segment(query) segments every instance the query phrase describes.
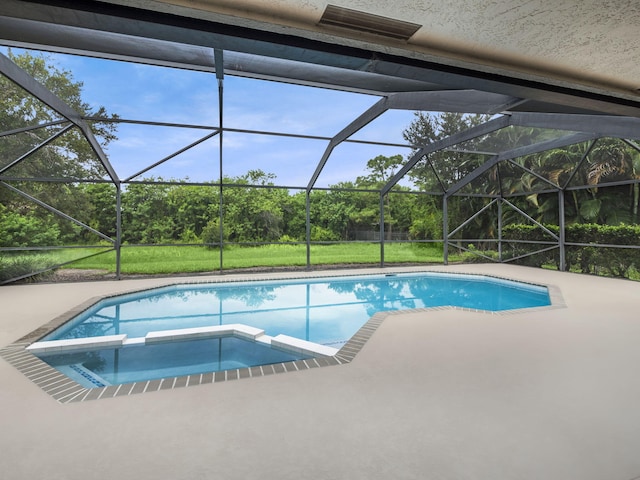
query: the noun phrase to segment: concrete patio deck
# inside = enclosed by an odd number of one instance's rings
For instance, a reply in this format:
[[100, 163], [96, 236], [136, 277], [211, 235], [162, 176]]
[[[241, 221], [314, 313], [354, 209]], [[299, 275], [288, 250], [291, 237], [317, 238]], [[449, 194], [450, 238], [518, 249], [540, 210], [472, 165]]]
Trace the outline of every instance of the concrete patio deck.
[[[7, 480], [38, 479], [327, 479], [529, 479], [632, 480], [640, 477], [640, 283], [506, 265], [463, 265], [418, 269], [478, 273], [558, 286], [567, 308], [525, 311], [505, 316], [449, 309], [393, 315], [385, 320], [350, 364], [78, 403], [60, 404], [8, 363], [0, 358], [0, 477]], [[172, 283], [177, 279], [150, 279], [74, 284], [45, 284], [0, 287], [0, 348], [7, 345], [94, 296]], [[409, 270], [389, 267], [384, 272]]]

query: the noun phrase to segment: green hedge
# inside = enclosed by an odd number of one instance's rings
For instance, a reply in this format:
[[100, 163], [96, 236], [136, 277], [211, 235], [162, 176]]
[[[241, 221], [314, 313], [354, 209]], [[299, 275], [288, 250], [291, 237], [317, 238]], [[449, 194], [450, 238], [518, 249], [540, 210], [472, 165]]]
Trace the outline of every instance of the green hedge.
[[[592, 246], [583, 246], [567, 245], [565, 251], [567, 269], [584, 273], [629, 278], [636, 271], [640, 271], [640, 249], [635, 248], [612, 248]], [[600, 245], [640, 246], [640, 225], [624, 225], [614, 226], [591, 224], [573, 224], [565, 226], [565, 243], [574, 243]], [[509, 240], [540, 241], [554, 241], [550, 235], [539, 227], [532, 225], [514, 224], [503, 227], [503, 240], [508, 243], [509, 248], [505, 248], [505, 259], [512, 258], [541, 249], [540, 245], [520, 243], [509, 243]], [[514, 263], [536, 266], [549, 265], [559, 266], [559, 252], [557, 248], [514, 261]], [[558, 226], [547, 226], [546, 228], [557, 235], [559, 231]]]

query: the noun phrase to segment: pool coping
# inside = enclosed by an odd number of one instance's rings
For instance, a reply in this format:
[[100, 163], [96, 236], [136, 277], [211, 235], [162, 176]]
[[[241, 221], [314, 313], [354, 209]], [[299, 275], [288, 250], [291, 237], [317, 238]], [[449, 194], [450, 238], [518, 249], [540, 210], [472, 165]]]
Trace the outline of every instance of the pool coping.
[[[13, 343], [0, 349], [0, 356], [58, 402], [63, 404], [123, 396], [242, 379], [346, 364], [352, 361], [383, 322], [390, 316], [414, 313], [425, 313], [446, 310], [480, 313], [490, 315], [512, 315], [566, 307], [561, 291], [554, 285], [523, 281], [500, 276], [485, 274], [457, 272], [451, 275], [470, 275], [510, 281], [547, 288], [551, 304], [546, 306], [509, 310], [491, 311], [451, 306], [445, 306], [387, 311], [375, 313], [338, 351], [334, 356], [319, 356], [309, 359], [285, 362], [259, 366], [128, 383], [103, 387], [87, 388], [55, 369], [27, 350], [29, 346], [49, 333], [102, 300], [122, 295], [178, 285], [225, 283], [238, 283], [252, 281], [244, 279], [219, 279], [203, 281], [176, 281], [163, 286], [130, 290], [118, 293], [93, 297], [29, 333]], [[337, 277], [334, 271], [331, 275], [297, 276], [277, 279], [281, 281], [317, 278]], [[343, 274], [339, 277], [358, 276], [367, 276], [362, 274]], [[438, 271], [426, 270], [418, 273], [444, 273]], [[399, 273], [390, 272], [384, 275], [395, 275]]]

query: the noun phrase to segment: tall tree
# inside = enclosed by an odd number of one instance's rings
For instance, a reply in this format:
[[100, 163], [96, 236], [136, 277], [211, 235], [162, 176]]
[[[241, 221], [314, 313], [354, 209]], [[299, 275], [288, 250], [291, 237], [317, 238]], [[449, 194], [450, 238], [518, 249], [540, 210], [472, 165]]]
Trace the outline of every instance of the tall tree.
[[[487, 136], [467, 141], [464, 145], [435, 152], [420, 160], [409, 173], [410, 178], [418, 188], [424, 192], [442, 193], [462, 179], [485, 161], [485, 156], [469, 152], [481, 149], [480, 144], [487, 141]], [[486, 122], [490, 119], [489, 115], [466, 114], [446, 112], [442, 113], [416, 112], [414, 120], [403, 133], [404, 138], [414, 146], [414, 153], [422, 147], [464, 131]], [[451, 202], [449, 208], [449, 222], [453, 227], [459, 224], [483, 207], [483, 199], [472, 198], [464, 202]], [[421, 207], [422, 215], [429, 214], [432, 218], [416, 217], [412, 226], [413, 234], [428, 239], [436, 232], [433, 227], [433, 219], [440, 216], [439, 212], [428, 213], [433, 206], [433, 202], [426, 202]], [[465, 237], [467, 233], [471, 238], [479, 238], [481, 228], [470, 225], [466, 228]]]
[[[0, 169], [5, 168], [2, 176], [14, 186], [65, 213], [84, 222], [88, 222], [88, 198], [73, 180], [104, 177], [104, 170], [79, 128], [71, 128], [44, 147], [25, 157], [25, 155], [70, 124], [59, 114], [0, 74], [0, 132], [5, 132], [0, 143]], [[70, 71], [59, 68], [51, 57], [27, 52], [17, 55], [9, 50], [8, 56], [18, 66], [83, 117], [96, 116], [109, 117], [104, 107], [94, 108], [82, 99], [82, 82], [76, 81]], [[4, 188], [0, 188], [0, 202], [12, 211], [21, 215], [34, 216], [46, 225], [57, 225], [61, 238], [66, 241], [78, 241], [79, 228], [72, 223], [55, 216], [21, 196], [12, 193]], [[115, 138], [116, 126], [111, 122], [94, 122], [90, 127], [104, 149]], [[46, 179], [69, 179], [69, 184], [47, 182]]]
[[[367, 168], [368, 174], [357, 179], [356, 184], [360, 187], [375, 188], [379, 188], [383, 186], [393, 177], [402, 164], [404, 159], [401, 155], [396, 155], [389, 157], [379, 155], [367, 161]], [[395, 207], [393, 208], [392, 196], [388, 193], [384, 199], [385, 207], [384, 215], [386, 226], [385, 232], [387, 239], [392, 239]], [[376, 204], [376, 198], [371, 198], [373, 204], [368, 207], [373, 212], [378, 212], [377, 217], [370, 223], [375, 224], [379, 224], [379, 208]], [[401, 200], [396, 195], [393, 200]]]
[[[47, 125], [48, 123], [63, 120], [62, 116], [0, 74], [0, 131], [8, 131], [30, 127], [43, 126], [23, 133], [5, 137], [1, 149], [3, 164], [8, 164], [19, 154], [26, 153], [61, 129], [61, 125]], [[73, 128], [52, 143], [50, 147], [41, 150], [39, 155], [26, 159], [8, 170], [12, 176], [29, 177], [56, 177], [85, 178], [90, 175], [102, 177], [105, 172], [85, 138], [79, 129]], [[9, 58], [17, 65], [76, 112], [83, 117], [101, 117], [117, 119], [117, 115], [109, 115], [104, 107], [94, 108], [82, 99], [83, 82], [75, 80], [72, 73], [57, 66], [52, 58], [42, 55], [36, 55], [26, 52], [16, 56], [9, 50]], [[116, 125], [112, 122], [92, 122], [90, 127], [104, 149], [112, 141], [116, 139]]]
[[[423, 190], [437, 192], [445, 190], [471, 172], [478, 165], [478, 157], [461, 151], [457, 149], [446, 149], [434, 153], [417, 163], [409, 173], [409, 177]], [[420, 148], [483, 123], [490, 119], [490, 115], [472, 115], [446, 112], [442, 113], [416, 112], [414, 120], [403, 132], [403, 138], [415, 146], [414, 152]], [[480, 138], [467, 142], [467, 150], [471, 150], [472, 144], [484, 140]]]

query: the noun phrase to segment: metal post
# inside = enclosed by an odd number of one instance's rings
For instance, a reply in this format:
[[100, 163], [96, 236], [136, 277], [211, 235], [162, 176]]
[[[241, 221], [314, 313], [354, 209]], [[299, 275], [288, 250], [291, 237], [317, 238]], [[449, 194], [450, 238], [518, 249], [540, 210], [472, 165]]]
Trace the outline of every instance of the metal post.
[[311, 258], [310, 247], [311, 235], [310, 212], [310, 190], [306, 190], [306, 207], [305, 205], [306, 213], [306, 254], [307, 270], [311, 270]]
[[448, 235], [449, 237], [448, 230], [448, 198], [446, 194], [443, 197], [443, 243], [443, 261], [444, 265], [448, 265]]
[[308, 341], [310, 340], [310, 308], [311, 304], [310, 293], [310, 285], [308, 282], [306, 285], [306, 312], [305, 335], [305, 340]]
[[499, 262], [503, 262], [502, 243], [502, 197], [498, 201], [498, 258]]
[[559, 263], [560, 261], [559, 267], [560, 271], [566, 271], [566, 262], [565, 239], [565, 215], [564, 194], [564, 190], [559, 190], [558, 193], [559, 221], [559, 240], [558, 238], [560, 255]]
[[223, 118], [223, 88], [224, 78], [223, 55], [222, 50], [214, 49], [215, 71], [218, 88], [219, 126], [220, 130], [219, 141], [219, 268], [221, 275], [223, 272], [223, 257], [224, 231], [223, 215], [224, 211], [223, 198]]
[[121, 183], [119, 182], [115, 184], [116, 190], [116, 240], [115, 244], [116, 260], [116, 279], [121, 280], [121, 255], [122, 233], [122, 211], [121, 198], [122, 194], [121, 189]]
[[223, 249], [224, 237], [223, 226], [224, 228], [223, 219], [224, 208], [223, 201], [223, 186], [222, 167], [223, 169], [222, 160], [222, 131], [220, 137], [220, 148], [219, 146], [220, 154], [219, 167], [220, 173], [219, 186], [219, 190], [218, 194], [219, 198], [219, 269], [221, 274], [223, 271]]
[[381, 192], [380, 199], [380, 268], [384, 267], [384, 237], [385, 233], [384, 222], [385, 221], [384, 214], [384, 196]]

